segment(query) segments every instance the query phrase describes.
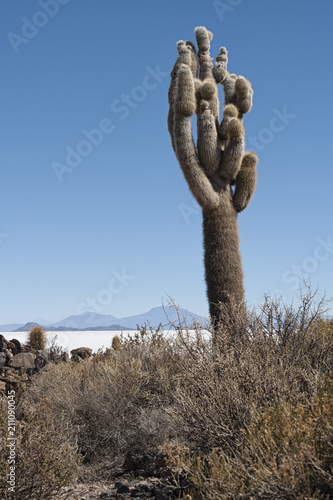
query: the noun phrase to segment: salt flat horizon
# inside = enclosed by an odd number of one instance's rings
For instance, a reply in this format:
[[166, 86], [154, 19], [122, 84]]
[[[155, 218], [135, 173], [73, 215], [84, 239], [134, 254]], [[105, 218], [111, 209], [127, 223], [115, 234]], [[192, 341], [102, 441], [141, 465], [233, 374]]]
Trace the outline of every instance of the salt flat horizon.
[[[117, 335], [119, 336], [122, 334], [126, 336], [130, 334], [134, 334], [137, 332], [132, 330], [130, 331], [77, 331], [45, 332], [46, 339], [54, 338], [56, 335], [56, 343], [60, 345], [65, 350], [69, 352], [79, 347], [90, 347], [95, 353], [98, 349], [111, 347], [113, 337]], [[27, 342], [28, 338], [28, 332], [0, 332], [7, 340], [16, 339], [23, 344]]]
[[[70, 331], [52, 332], [54, 331], [44, 332], [47, 340], [56, 337], [56, 343], [60, 345], [63, 350], [70, 352], [70, 351], [79, 347], [86, 347], [91, 348], [95, 353], [99, 349], [103, 348], [105, 349], [111, 347], [113, 337], [122, 335], [125, 336], [132, 336], [136, 334], [137, 330], [104, 331], [103, 331]], [[27, 342], [28, 338], [28, 332], [0, 332], [7, 340], [16, 339], [23, 344]], [[164, 334], [172, 336], [176, 334], [176, 330], [163, 330]]]

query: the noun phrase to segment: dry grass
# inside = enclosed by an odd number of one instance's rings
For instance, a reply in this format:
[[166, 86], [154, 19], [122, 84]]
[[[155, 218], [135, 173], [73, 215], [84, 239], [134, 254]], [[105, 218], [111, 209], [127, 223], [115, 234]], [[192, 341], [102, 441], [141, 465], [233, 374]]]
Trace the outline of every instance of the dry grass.
[[[21, 398], [18, 405], [19, 429], [25, 436], [26, 452], [21, 447], [21, 457], [34, 456], [32, 443], [44, 441], [49, 458], [43, 467], [32, 459], [22, 460], [21, 478], [38, 476], [40, 482], [52, 481], [57, 485], [70, 480], [69, 467], [76, 472], [72, 462], [76, 445], [84, 462], [97, 463], [105, 457], [120, 458], [127, 452], [152, 455], [163, 448], [175, 470], [190, 477], [196, 488], [193, 498], [286, 498], [321, 498], [332, 494], [332, 406], [333, 324], [323, 316], [323, 302], [316, 303], [311, 292], [303, 296], [299, 307], [287, 307], [280, 301], [267, 298], [260, 313], [250, 315], [248, 323], [235, 316], [231, 326], [218, 332], [218, 350], [197, 325], [193, 333], [182, 326], [173, 338], [166, 339], [162, 332], [141, 328], [132, 339], [121, 339], [117, 349], [109, 349], [82, 363], [50, 365], [48, 372], [39, 375]], [[40, 498], [51, 498], [51, 493], [38, 492]], [[69, 449], [68, 464], [62, 452]], [[31, 488], [31, 498], [38, 491]]]

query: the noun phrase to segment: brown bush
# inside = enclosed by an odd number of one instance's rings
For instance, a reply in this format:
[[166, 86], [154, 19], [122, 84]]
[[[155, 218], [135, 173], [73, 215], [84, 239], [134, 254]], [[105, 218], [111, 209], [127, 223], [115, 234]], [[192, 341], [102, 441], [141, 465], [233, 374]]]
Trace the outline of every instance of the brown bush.
[[136, 452], [148, 452], [164, 443], [165, 433], [174, 434], [172, 419], [164, 409], [170, 402], [170, 395], [166, 381], [168, 372], [172, 369], [172, 351], [169, 345], [160, 335], [143, 329], [130, 340], [124, 341], [121, 350], [108, 349], [104, 352], [97, 353], [91, 360], [78, 364], [74, 363], [51, 365], [47, 373], [37, 379], [27, 394], [27, 398], [31, 403], [38, 402], [43, 394], [47, 394], [49, 405], [55, 420], [60, 417], [65, 419], [70, 427], [76, 432], [79, 449], [87, 462], [104, 456], [113, 457], [129, 451]]
[[184, 354], [174, 361], [178, 365], [175, 371], [178, 382], [174, 390], [173, 415], [188, 443], [203, 450], [208, 450], [216, 446], [224, 446], [236, 449], [242, 442], [243, 438], [240, 431], [249, 421], [251, 408], [255, 406], [261, 408], [267, 405], [276, 405], [282, 400], [300, 402], [313, 401], [317, 393], [321, 374], [330, 372], [333, 367], [333, 339], [331, 321], [322, 319], [323, 301], [316, 303], [310, 291], [296, 308], [286, 306], [280, 301], [267, 298], [260, 313], [251, 316], [245, 335], [242, 320], [238, 323], [242, 331], [231, 338], [228, 330], [221, 330], [218, 335], [220, 348], [213, 353], [211, 344], [202, 338], [199, 331], [193, 337], [180, 332], [177, 339], [178, 351]]
[[5, 500], [15, 498], [22, 500], [44, 500], [53, 498], [62, 486], [69, 485], [76, 477], [79, 460], [75, 438], [68, 430], [67, 424], [58, 414], [56, 419], [52, 413], [46, 399], [42, 399], [34, 406], [26, 405], [24, 418], [16, 420], [15, 431], [16, 442], [15, 471], [15, 493], [8, 491], [7, 475], [9, 471], [7, 439], [8, 435], [7, 402], [5, 397], [1, 400], [0, 421], [0, 485], [1, 499]]
[[[165, 436], [182, 443], [182, 452], [171, 447], [167, 451], [169, 457], [192, 478], [203, 498], [260, 498], [254, 490], [262, 491], [262, 498], [304, 498], [295, 496], [304, 486], [313, 496], [321, 481], [320, 494], [330, 490], [330, 463], [327, 457], [330, 449], [319, 451], [316, 435], [325, 436], [325, 443], [331, 443], [331, 421], [328, 415], [328, 402], [324, 400], [323, 379], [329, 380], [333, 365], [333, 324], [323, 316], [323, 302], [315, 303], [313, 294], [303, 295], [299, 307], [287, 307], [280, 301], [267, 298], [260, 313], [249, 315], [248, 325], [241, 318], [234, 317], [231, 324], [218, 332], [218, 349], [212, 345], [211, 336], [198, 324], [192, 332], [182, 324], [172, 336], [144, 327], [128, 338], [121, 338], [122, 348], [101, 350], [90, 359], [80, 363], [50, 364], [48, 371], [35, 378], [31, 386], [24, 393], [18, 406], [18, 418], [29, 423], [36, 407], [48, 423], [47, 429], [41, 420], [36, 420], [34, 429], [27, 427], [26, 441], [30, 450], [28, 435], [50, 436], [49, 461], [45, 462], [51, 474], [68, 481], [66, 461], [61, 458], [61, 474], [52, 461], [58, 452], [58, 443], [63, 443], [61, 448], [77, 446], [86, 461], [98, 461], [104, 457], [120, 458], [129, 451], [140, 454], [153, 454], [165, 441]], [[303, 426], [308, 447], [304, 451], [296, 429]], [[273, 462], [278, 454], [286, 468], [277, 469]], [[291, 444], [288, 448], [284, 443], [282, 432], [286, 428]], [[297, 469], [294, 455], [302, 451], [303, 457]], [[58, 433], [52, 449], [51, 438], [54, 428]], [[270, 446], [265, 449], [266, 431]], [[229, 497], [226, 485], [233, 484]], [[32, 474], [27, 467], [21, 475]], [[310, 430], [315, 424], [317, 435]], [[281, 473], [286, 475], [285, 482], [281, 480]]]
[[244, 437], [243, 446], [235, 453], [231, 455], [227, 449], [217, 448], [205, 455], [192, 455], [187, 447], [166, 443], [169, 464], [180, 472], [185, 472], [194, 486], [192, 499], [224, 500], [237, 498], [280, 499], [327, 499], [333, 496], [333, 377], [323, 377], [323, 386], [312, 404], [281, 401], [275, 406], [268, 406], [262, 410], [252, 409], [250, 423], [241, 431]]

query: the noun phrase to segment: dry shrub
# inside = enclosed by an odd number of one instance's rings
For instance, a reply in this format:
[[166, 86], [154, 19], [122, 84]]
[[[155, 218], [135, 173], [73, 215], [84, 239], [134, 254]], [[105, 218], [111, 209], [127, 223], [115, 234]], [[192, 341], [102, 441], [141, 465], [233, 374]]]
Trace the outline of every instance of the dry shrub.
[[227, 329], [221, 329], [218, 333], [218, 350], [215, 342], [213, 353], [211, 343], [202, 339], [198, 331], [194, 337], [180, 332], [177, 339], [178, 351], [184, 354], [177, 359], [178, 366], [176, 372], [178, 379], [174, 394], [173, 416], [190, 446], [206, 450], [220, 445], [235, 450], [242, 444], [243, 437], [240, 431], [249, 421], [251, 408], [255, 406], [261, 408], [267, 405], [276, 405], [282, 400], [300, 402], [312, 401], [317, 393], [320, 375], [331, 371], [333, 366], [333, 339], [331, 321], [322, 319], [323, 301], [315, 302], [314, 296], [310, 291], [296, 308], [285, 306], [281, 301], [266, 299], [260, 314], [252, 314], [245, 335], [242, 319], [238, 322], [236, 317], [234, 324], [240, 324], [241, 332], [231, 337]]
[[[174, 336], [168, 337], [162, 332], [143, 327], [129, 338], [121, 338], [122, 349], [107, 349], [80, 363], [50, 364], [47, 372], [40, 374], [22, 396], [18, 409], [18, 417], [28, 422], [33, 407], [40, 408], [40, 416], [46, 415], [47, 429], [39, 419], [30, 433], [42, 437], [48, 430], [57, 429], [58, 435], [48, 453], [55, 458], [61, 441], [63, 447], [77, 445], [86, 462], [98, 461], [104, 457], [117, 458], [130, 451], [141, 455], [154, 453], [165, 442], [165, 435], [184, 444], [181, 448], [168, 448], [169, 461], [185, 471], [191, 478], [202, 498], [305, 498], [297, 494], [304, 486], [314, 498], [316, 488], [323, 494], [331, 487], [330, 464], [328, 456], [331, 451], [332, 432], [329, 402], [324, 394], [332, 396], [331, 388], [322, 388], [324, 377], [329, 380], [333, 365], [333, 325], [323, 315], [323, 301], [316, 302], [310, 292], [302, 296], [299, 307], [286, 306], [280, 301], [267, 298], [260, 313], [249, 315], [248, 324], [244, 324], [244, 315], [237, 317], [237, 310], [231, 321], [217, 332], [213, 343], [210, 336], [198, 323], [192, 332], [186, 328], [181, 319]], [[46, 467], [55, 475], [57, 469], [51, 459]], [[66, 470], [66, 462], [61, 461], [62, 467]], [[302, 438], [308, 447], [302, 448]], [[285, 429], [287, 441], [282, 437]]]
[[0, 435], [0, 487], [1, 499], [8, 499], [17, 498], [21, 500], [43, 500], [54, 498], [62, 486], [68, 485], [76, 478], [79, 460], [75, 438], [69, 430], [66, 422], [62, 419], [55, 419], [46, 400], [41, 399], [35, 406], [26, 406], [24, 418], [16, 421], [15, 430], [16, 443], [15, 470], [15, 494], [8, 490], [7, 476], [9, 472], [7, 440], [8, 434], [7, 402], [4, 397], [1, 402], [0, 423], [1, 430]]
[[195, 487], [192, 498], [223, 499], [277, 498], [292, 499], [331, 498], [333, 493], [333, 406], [332, 402], [333, 390], [332, 376], [333, 360], [333, 322], [324, 318], [324, 300], [315, 301], [315, 295], [310, 292], [302, 296], [298, 307], [287, 306], [280, 300], [266, 298], [260, 313], [251, 315], [245, 336], [242, 319], [233, 323], [241, 329], [232, 338], [226, 328], [218, 330], [218, 344], [205, 341], [197, 334], [195, 338], [180, 332], [177, 341], [179, 349], [184, 354], [178, 358], [178, 380], [172, 412], [180, 428], [179, 439], [180, 445], [167, 442], [165, 446], [169, 462], [179, 473], [186, 474]]
[[170, 402], [170, 395], [167, 389], [168, 370], [172, 369], [172, 350], [160, 333], [142, 329], [130, 340], [122, 340], [122, 348], [118, 350], [110, 349], [96, 354], [92, 359], [78, 364], [74, 363], [51, 365], [48, 371], [35, 381], [26, 397], [31, 402], [38, 402], [45, 393], [54, 419], [63, 418], [77, 435], [78, 446], [85, 460], [89, 461], [107, 456], [111, 458], [127, 452], [147, 453], [164, 443], [165, 433], [174, 434], [172, 419], [164, 409]]
[[180, 472], [186, 473], [194, 487], [192, 499], [200, 499], [223, 500], [236, 498], [249, 499], [253, 498], [268, 499], [329, 499], [333, 496], [333, 377], [323, 377], [323, 386], [312, 404], [281, 401], [275, 406], [269, 406], [261, 410], [252, 409], [250, 423], [242, 431], [244, 437], [243, 446], [231, 456], [224, 448], [215, 448], [205, 456], [192, 454], [188, 448], [174, 444], [166, 443], [169, 464]]

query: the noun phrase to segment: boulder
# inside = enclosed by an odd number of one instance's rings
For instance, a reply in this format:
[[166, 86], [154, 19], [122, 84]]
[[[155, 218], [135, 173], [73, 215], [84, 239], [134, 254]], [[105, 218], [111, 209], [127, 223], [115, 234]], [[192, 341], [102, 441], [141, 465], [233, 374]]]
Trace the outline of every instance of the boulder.
[[8, 341], [5, 338], [1, 333], [0, 335], [0, 350], [7, 348]]
[[81, 359], [85, 359], [90, 357], [92, 354], [92, 349], [91, 349], [87, 347], [81, 347], [71, 351], [72, 358], [75, 355], [79, 356]]
[[36, 369], [35, 368], [35, 363], [36, 355], [31, 352], [23, 352], [13, 356], [12, 360], [10, 361], [9, 366], [16, 368]]
[[5, 352], [0, 352], [0, 366], [4, 366], [5, 365], [7, 361], [7, 357]]
[[83, 361], [83, 358], [82, 358], [76, 354], [73, 354], [71, 359], [72, 359], [73, 362], [77, 362], [78, 363]]
[[17, 353], [20, 353], [21, 351], [21, 343], [16, 339], [11, 339], [11, 341], [10, 342], [15, 345]]
[[13, 357], [13, 356], [12, 352], [8, 349], [4, 349], [3, 352], [6, 355], [7, 359], [7, 364]]
[[21, 344], [20, 347], [20, 352], [30, 352], [33, 350], [30, 347], [24, 344]]
[[7, 347], [12, 353], [14, 355], [18, 354], [18, 351], [16, 345], [11, 341], [10, 340], [7, 344]]
[[45, 367], [48, 362], [48, 355], [46, 351], [42, 350], [37, 350], [39, 351], [35, 351], [36, 358], [35, 359], [35, 367], [38, 372], [43, 368]]
[[63, 352], [60, 357], [60, 360], [63, 362], [70, 362], [70, 360], [69, 356], [67, 352]]

